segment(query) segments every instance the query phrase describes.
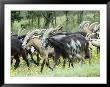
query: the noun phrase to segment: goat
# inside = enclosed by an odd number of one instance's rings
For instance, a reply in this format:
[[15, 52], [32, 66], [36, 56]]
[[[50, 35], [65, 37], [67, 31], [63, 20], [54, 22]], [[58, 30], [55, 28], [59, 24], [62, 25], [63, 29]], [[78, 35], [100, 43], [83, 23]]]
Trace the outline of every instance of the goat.
[[39, 38], [35, 38], [35, 37], [31, 39], [30, 39], [26, 45], [26, 49], [27, 48], [31, 46], [32, 46], [36, 49], [37, 49], [38, 52], [42, 58], [43, 61], [41, 65], [41, 73], [42, 71], [45, 63], [51, 70], [54, 70], [50, 67], [48, 57], [48, 54], [44, 48], [43, 46], [42, 48], [42, 43], [40, 39]]
[[79, 34], [85, 37], [86, 37], [87, 33], [86, 32], [82, 32], [78, 31], [79, 32], [62, 32], [51, 35], [48, 36], [48, 37], [60, 35], [66, 35], [64, 36], [75, 34]]
[[79, 25], [79, 29], [81, 29], [78, 31], [87, 32], [85, 33], [90, 34], [99, 30], [100, 30], [99, 27], [100, 29], [100, 24], [98, 22], [94, 22], [90, 24], [90, 22], [88, 21], [84, 21]]
[[[100, 31], [100, 24], [97, 22], [91, 23], [90, 25], [90, 21], [88, 25], [89, 26], [84, 27], [86, 28], [82, 27], [81, 26], [83, 26], [88, 23], [88, 22], [84, 22], [83, 24], [83, 21], [80, 25], [80, 29], [81, 28], [83, 28], [79, 30], [87, 33], [86, 37], [87, 41], [88, 39], [92, 45], [96, 47], [97, 47], [97, 53], [99, 53], [100, 49], [100, 43], [99, 45], [100, 40], [99, 42], [100, 39], [100, 35], [99, 37]], [[90, 39], [91, 39], [92, 40], [90, 40]], [[96, 39], [97, 39], [97, 40], [96, 41]]]
[[91, 44], [96, 47], [97, 47], [97, 55], [100, 51], [100, 39], [91, 39]]
[[[29, 53], [30, 54], [31, 58], [34, 63], [34, 64], [39, 65], [39, 60], [40, 60], [40, 58], [38, 53], [36, 55], [37, 56], [37, 62], [33, 59], [33, 54], [35, 54], [36, 53], [31, 51], [32, 48], [34, 49], [32, 46], [31, 48], [26, 50], [22, 48], [23, 39], [25, 38], [26, 35], [19, 36], [16, 34], [11, 36], [11, 39], [12, 39], [11, 41], [12, 41], [11, 48], [12, 48], [12, 51], [15, 50], [15, 53], [17, 53], [18, 51], [16, 52], [16, 50], [19, 50], [20, 51], [23, 50], [24, 53], [23, 54], [27, 57]], [[16, 62], [18, 63], [17, 66], [19, 65], [19, 58], [20, 56], [17, 58]], [[11, 65], [13, 60], [13, 58], [11, 59]], [[27, 61], [27, 58], [24, 58]], [[16, 60], [16, 56], [14, 56]], [[13, 55], [13, 52], [12, 52], [12, 55]], [[15, 66], [16, 66], [16, 63]], [[18, 46], [20, 46], [18, 47]], [[20, 50], [20, 49], [22, 49]], [[18, 42], [17, 42], [18, 41]], [[20, 53], [20, 52], [19, 52]]]
[[[62, 39], [63, 37], [66, 37], [66, 36], [73, 35], [73, 34], [78, 34], [84, 36], [85, 38], [87, 34], [86, 32], [79, 32], [79, 31], [78, 32], [61, 32], [61, 33], [56, 33], [56, 34], [50, 35], [48, 36], [48, 39], [49, 37], [55, 37], [56, 38], [58, 36], [58, 39], [60, 39], [61, 38]], [[47, 39], [45, 39], [45, 46], [48, 47], [48, 40]], [[60, 61], [59, 58], [56, 57], [56, 58], [54, 58], [54, 60], [56, 59], [56, 60], [59, 60]], [[56, 55], [58, 55], [60, 57], [59, 53], [56, 53]], [[57, 66], [59, 63], [56, 64]], [[51, 45], [50, 46], [51, 46]], [[56, 51], [57, 52], [57, 51]], [[54, 54], [55, 55], [55, 54]], [[55, 57], [55, 56], [54, 57]]]
[[38, 52], [42, 58], [43, 61], [41, 65], [41, 73], [42, 71], [45, 63], [52, 71], [54, 69], [52, 68], [51, 68], [49, 63], [48, 56], [48, 52], [46, 52], [46, 49], [44, 45], [43, 47], [43, 41], [45, 41], [45, 37], [46, 37], [50, 34], [55, 33], [53, 32], [58, 32], [62, 27], [57, 26], [56, 28], [52, 28], [45, 31], [42, 38], [44, 39], [40, 39], [39, 37], [33, 37], [33, 35], [36, 31], [37, 30], [33, 30], [33, 31], [28, 33], [25, 38], [22, 45], [24, 49], [25, 47], [26, 49], [31, 46], [33, 46]]
[[[26, 50], [25, 51], [22, 47], [22, 42], [20, 41], [16, 35], [15, 36], [11, 36], [11, 56], [14, 56], [14, 58], [16, 61], [15, 66], [14, 64], [15, 69], [18, 68], [20, 60], [19, 58], [21, 55], [26, 62], [28, 67], [29, 67], [29, 63], [27, 59], [27, 55]], [[13, 62], [13, 57], [11, 60], [11, 65]]]
[[100, 32], [96, 32], [96, 33], [89, 34], [86, 38], [90, 41], [91, 44], [97, 48], [97, 53], [101, 52], [100, 51]]
[[83, 31], [81, 30], [83, 29], [88, 26], [89, 26], [91, 22], [89, 21], [85, 21], [81, 22], [81, 23], [78, 28], [79, 28], [79, 31]]
[[62, 35], [58, 35], [47, 38], [48, 40], [48, 44], [54, 47], [55, 53], [55, 63], [54, 67], [56, 66], [58, 62], [57, 62], [60, 56], [62, 55], [64, 59], [64, 62], [63, 66], [65, 67], [66, 60], [65, 59], [69, 59], [69, 62], [70, 60], [72, 66], [73, 66], [72, 61], [73, 58], [74, 60], [74, 56], [75, 57], [83, 61], [83, 58], [88, 58], [90, 59], [89, 43], [88, 42], [85, 38], [86, 37], [81, 36], [83, 35], [77, 34], [73, 34], [69, 35], [66, 35], [68, 36]]

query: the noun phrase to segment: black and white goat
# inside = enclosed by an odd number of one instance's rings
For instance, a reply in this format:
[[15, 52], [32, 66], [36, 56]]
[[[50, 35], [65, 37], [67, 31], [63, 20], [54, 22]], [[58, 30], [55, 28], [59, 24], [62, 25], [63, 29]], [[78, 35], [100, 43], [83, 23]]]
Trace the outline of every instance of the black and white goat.
[[72, 34], [68, 35], [62, 34], [58, 34], [60, 35], [55, 35], [48, 38], [47, 38], [48, 40], [48, 44], [53, 47], [54, 47], [55, 53], [55, 60], [54, 64], [55, 62], [54, 68], [58, 63], [59, 57], [62, 55], [64, 59], [64, 63], [63, 66], [65, 67], [66, 60], [67, 58], [73, 67], [73, 63], [72, 60], [76, 58], [83, 61], [84, 58], [89, 58], [90, 60], [90, 55], [89, 44], [88, 42], [83, 35], [79, 34]]
[[100, 24], [98, 22], [94, 22], [92, 23], [88, 21], [83, 21], [79, 26], [80, 31], [86, 32], [87, 33], [86, 38], [86, 39], [90, 41], [90, 42], [93, 46], [97, 47], [97, 53], [101, 52], [100, 51]]
[[17, 35], [12, 35], [11, 38], [11, 56], [13, 56], [15, 57], [11, 58], [11, 65], [13, 62], [13, 58], [17, 61], [16, 62], [14, 66], [16, 70], [16, 68], [18, 68], [20, 60], [20, 57], [24, 57], [23, 58], [26, 62], [28, 67], [29, 67], [29, 63], [27, 58], [27, 54], [26, 49], [25, 51], [22, 47], [22, 43], [18, 37]]
[[[16, 34], [13, 35], [11, 35], [11, 56], [13, 56], [11, 59], [11, 65], [13, 62], [13, 57], [16, 61], [16, 62], [14, 66], [15, 66], [15, 70], [19, 65], [20, 61], [20, 57], [24, 57], [22, 58], [26, 61], [28, 68], [29, 66], [28, 57], [28, 53], [30, 55], [32, 60], [34, 63], [34, 64], [39, 65], [39, 62], [40, 58], [38, 52], [37, 54], [35, 50], [37, 50], [33, 47], [32, 47], [29, 49], [23, 49], [22, 44], [24, 39], [26, 35], [23, 35], [19, 36]], [[33, 55], [36, 54], [37, 58], [37, 62], [33, 59]]]
[[87, 38], [90, 42], [91, 44], [97, 48], [97, 53], [101, 52], [100, 51], [100, 32], [98, 32], [90, 34]]

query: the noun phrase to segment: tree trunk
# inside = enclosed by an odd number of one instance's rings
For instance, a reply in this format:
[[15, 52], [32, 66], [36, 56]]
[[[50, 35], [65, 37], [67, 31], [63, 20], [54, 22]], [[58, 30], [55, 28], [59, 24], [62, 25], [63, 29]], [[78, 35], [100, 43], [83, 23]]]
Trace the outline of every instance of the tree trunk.
[[78, 15], [78, 23], [77, 21], [78, 25], [82, 22], [83, 18], [83, 11], [80, 11]]
[[66, 25], [67, 25], [69, 20], [68, 15], [68, 11], [65, 12], [66, 20]]
[[94, 23], [96, 20], [96, 15], [97, 13], [95, 12], [93, 17], [94, 19]]
[[55, 16], [54, 20], [55, 22], [54, 23], [56, 27], [56, 12], [54, 12], [54, 18]]
[[40, 28], [40, 17], [38, 17], [38, 28]]
[[32, 16], [31, 25], [32, 25], [31, 29], [33, 29], [33, 18]]
[[43, 14], [45, 22], [44, 27], [44, 28], [48, 29], [46, 28], [49, 28], [49, 25], [51, 21], [52, 13], [53, 12], [46, 12], [46, 15]]

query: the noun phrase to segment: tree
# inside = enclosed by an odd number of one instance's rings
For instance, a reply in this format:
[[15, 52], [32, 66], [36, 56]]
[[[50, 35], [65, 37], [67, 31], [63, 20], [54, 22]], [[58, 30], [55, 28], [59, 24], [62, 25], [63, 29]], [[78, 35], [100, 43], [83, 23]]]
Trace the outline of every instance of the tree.
[[20, 16], [20, 11], [11, 11], [11, 26], [13, 29], [13, 25], [14, 21], [19, 21], [23, 18]]
[[54, 24], [53, 23], [53, 12], [51, 11], [44, 11], [46, 12], [42, 12], [42, 14], [44, 18], [45, 22], [44, 20], [44, 28], [48, 28], [50, 23]]
[[82, 22], [83, 18], [83, 11], [79, 11], [78, 14], [78, 19], [77, 23], [80, 24]]

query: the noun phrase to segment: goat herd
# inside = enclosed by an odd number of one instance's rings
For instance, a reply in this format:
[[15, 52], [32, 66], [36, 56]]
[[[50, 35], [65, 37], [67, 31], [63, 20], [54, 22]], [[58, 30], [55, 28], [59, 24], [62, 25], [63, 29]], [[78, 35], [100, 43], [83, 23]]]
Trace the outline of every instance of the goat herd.
[[[64, 32], [63, 30], [63, 26], [60, 25], [55, 28], [45, 29], [36, 29], [30, 32], [30, 31], [25, 35], [20, 35], [22, 36], [15, 34], [11, 35], [11, 64], [13, 63], [13, 59], [17, 60], [16, 61], [14, 65], [14, 67], [16, 70], [19, 66], [21, 56], [24, 60], [25, 60], [28, 67], [31, 65], [29, 65], [28, 56], [30, 55], [33, 62], [34, 63], [38, 66], [41, 66], [41, 70], [40, 71], [42, 72], [45, 65], [50, 69], [53, 70], [55, 67], [56, 66], [61, 63], [60, 60], [62, 57], [63, 59], [63, 67], [65, 67], [65, 65], [68, 61], [69, 65], [69, 67], [72, 66], [73, 68], [73, 63], [76, 61], [83, 63], [83, 62], [85, 59], [89, 59], [89, 63], [92, 57], [92, 49], [91, 45], [95, 46], [97, 49], [97, 53], [101, 52], [100, 51], [100, 24], [97, 22], [92, 23], [89, 21], [83, 21], [79, 26], [79, 31], [75, 32]], [[53, 60], [52, 64], [50, 64], [49, 59], [52, 58]], [[35, 61], [36, 60], [32, 57], [35, 55], [37, 56], [37, 60]], [[52, 65], [54, 66], [51, 66]]]

